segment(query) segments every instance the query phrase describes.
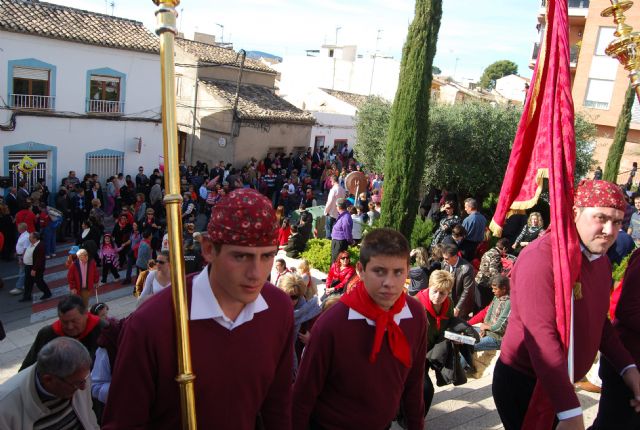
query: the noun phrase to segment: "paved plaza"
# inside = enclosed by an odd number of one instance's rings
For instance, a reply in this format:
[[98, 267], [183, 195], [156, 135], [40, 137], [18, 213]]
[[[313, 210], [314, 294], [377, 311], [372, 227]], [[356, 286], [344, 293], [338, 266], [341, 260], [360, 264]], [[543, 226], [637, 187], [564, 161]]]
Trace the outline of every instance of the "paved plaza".
[[[467, 384], [456, 387], [451, 385], [444, 387], [436, 387], [433, 403], [426, 420], [428, 430], [463, 429], [503, 429], [491, 395], [491, 373], [479, 379], [470, 379]], [[8, 278], [6, 287], [0, 291], [0, 307], [4, 323], [6, 314], [12, 319], [6, 324], [7, 330], [7, 338], [0, 342], [0, 384], [16, 373], [39, 329], [54, 322], [55, 308], [44, 306], [36, 302], [29, 304], [17, 303], [17, 297], [8, 294], [16, 278], [12, 274], [15, 268], [4, 264], [0, 268], [0, 275]], [[110, 316], [120, 318], [132, 313], [136, 306], [136, 299], [131, 294], [131, 286], [115, 288], [110, 292], [101, 296], [101, 300], [106, 301], [110, 308]], [[588, 427], [595, 417], [599, 395], [580, 391], [579, 397], [585, 410], [585, 421]], [[296, 266], [297, 260], [286, 258], [288, 266]], [[313, 271], [312, 275], [318, 279], [322, 278], [321, 272]], [[48, 272], [49, 281], [57, 276], [55, 272]], [[391, 430], [398, 430], [402, 428], [394, 423]], [[59, 266], [59, 262], [53, 258], [53, 266]], [[435, 387], [435, 378], [432, 371], [430, 373]], [[37, 321], [31, 322], [35, 314]], [[285, 257], [282, 252], [277, 257]]]

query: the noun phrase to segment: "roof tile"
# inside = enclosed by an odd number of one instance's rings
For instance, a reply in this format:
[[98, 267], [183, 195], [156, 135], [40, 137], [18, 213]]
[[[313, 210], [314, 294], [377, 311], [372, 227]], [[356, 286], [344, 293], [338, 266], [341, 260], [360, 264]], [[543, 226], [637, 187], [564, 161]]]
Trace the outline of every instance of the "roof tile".
[[[240, 59], [236, 52], [232, 49], [224, 48], [216, 45], [180, 38], [176, 38], [176, 44], [181, 48], [190, 54], [196, 56], [200, 61], [205, 62], [236, 67], [240, 67]], [[245, 69], [267, 72], [267, 73], [276, 74], [276, 71], [265, 65], [259, 61], [246, 57], [244, 65]]]
[[[238, 101], [238, 114], [241, 120], [255, 120], [271, 122], [314, 124], [315, 120], [311, 114], [296, 107], [277, 95], [270, 89], [264, 86], [249, 84], [242, 84], [240, 88], [240, 93]], [[232, 106], [235, 100], [236, 84], [232, 82], [206, 79], [208, 80], [200, 80], [211, 94], [220, 97], [228, 102]]]
[[152, 53], [159, 53], [159, 45], [158, 38], [143, 26], [141, 22], [33, 0], [0, 0], [0, 30], [34, 35], [87, 44]]

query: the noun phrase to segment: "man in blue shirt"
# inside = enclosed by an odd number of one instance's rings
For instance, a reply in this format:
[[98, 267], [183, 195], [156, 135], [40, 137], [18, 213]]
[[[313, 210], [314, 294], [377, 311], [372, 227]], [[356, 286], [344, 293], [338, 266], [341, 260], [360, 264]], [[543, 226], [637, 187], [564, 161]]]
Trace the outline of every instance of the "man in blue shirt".
[[467, 232], [466, 240], [469, 242], [469, 248], [471, 251], [469, 257], [469, 261], [474, 258], [476, 248], [484, 239], [484, 235], [487, 223], [487, 221], [485, 217], [477, 211], [477, 201], [472, 198], [467, 198], [464, 203], [464, 208], [468, 216], [463, 220], [462, 225]]

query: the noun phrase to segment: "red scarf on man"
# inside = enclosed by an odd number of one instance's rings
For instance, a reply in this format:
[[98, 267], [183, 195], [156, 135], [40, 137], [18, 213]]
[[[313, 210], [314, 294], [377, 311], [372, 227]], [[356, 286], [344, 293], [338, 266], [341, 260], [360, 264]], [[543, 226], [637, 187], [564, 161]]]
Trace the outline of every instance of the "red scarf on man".
[[[87, 321], [85, 329], [80, 335], [75, 338], [77, 340], [81, 340], [91, 333], [91, 332], [101, 321], [100, 317], [94, 315], [89, 313], [87, 316]], [[62, 327], [62, 322], [58, 319], [52, 324], [52, 328], [55, 333], [59, 336], [65, 336]]]
[[369, 362], [374, 363], [381, 348], [385, 330], [388, 332], [388, 340], [390, 349], [393, 355], [407, 368], [411, 366], [411, 356], [410, 347], [406, 337], [398, 325], [394, 320], [394, 315], [400, 312], [403, 308], [406, 302], [406, 293], [404, 293], [398, 298], [389, 311], [386, 311], [374, 302], [368, 293], [362, 280], [352, 289], [350, 293], [342, 295], [341, 300], [344, 304], [371, 320], [375, 321], [375, 332], [374, 341], [371, 353], [369, 357]]
[[436, 312], [433, 306], [433, 304], [429, 298], [428, 289], [419, 292], [415, 297], [422, 303], [426, 310], [436, 321], [436, 326], [439, 331], [441, 326], [441, 321], [449, 319], [447, 315], [451, 302], [449, 297], [446, 298], [441, 308], [440, 313]]

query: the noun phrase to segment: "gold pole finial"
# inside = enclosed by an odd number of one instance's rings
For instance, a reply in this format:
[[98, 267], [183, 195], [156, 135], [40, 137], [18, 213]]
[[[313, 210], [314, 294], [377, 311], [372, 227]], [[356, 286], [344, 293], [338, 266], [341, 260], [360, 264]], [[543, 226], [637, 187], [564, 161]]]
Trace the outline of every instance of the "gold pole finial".
[[632, 27], [625, 23], [626, 18], [624, 14], [633, 5], [633, 1], [626, 1], [610, 0], [612, 5], [601, 12], [601, 16], [606, 17], [613, 16], [614, 22], [617, 26], [614, 34], [617, 38], [613, 40], [605, 50], [606, 54], [617, 59], [627, 71], [632, 87], [635, 89], [638, 100], [640, 101], [640, 33], [634, 32]]
[[160, 44], [163, 141], [163, 148], [165, 164], [165, 183], [166, 195], [164, 199], [167, 215], [167, 225], [170, 249], [171, 283], [177, 339], [178, 371], [176, 378], [180, 388], [182, 420], [183, 429], [197, 430], [195, 404], [195, 398], [193, 382], [195, 378], [192, 372], [188, 319], [188, 313], [184, 267], [181, 210], [182, 199], [180, 189], [177, 119], [176, 110], [174, 52], [174, 37], [177, 32], [176, 23], [177, 14], [175, 7], [179, 4], [179, 0], [153, 0], [158, 7], [156, 12], [157, 22], [156, 32], [159, 36]]

